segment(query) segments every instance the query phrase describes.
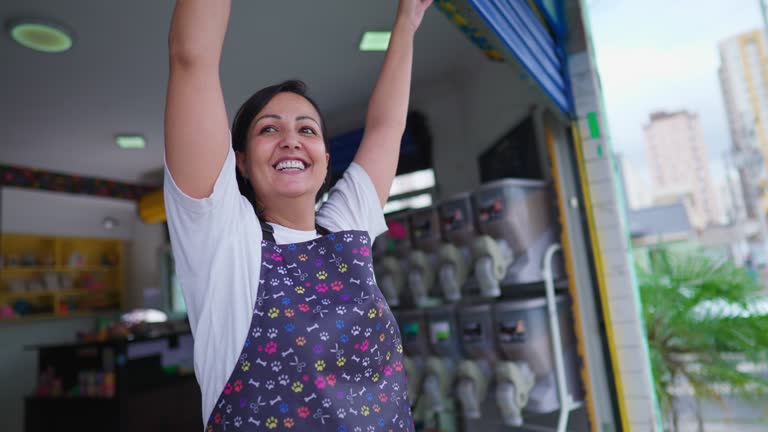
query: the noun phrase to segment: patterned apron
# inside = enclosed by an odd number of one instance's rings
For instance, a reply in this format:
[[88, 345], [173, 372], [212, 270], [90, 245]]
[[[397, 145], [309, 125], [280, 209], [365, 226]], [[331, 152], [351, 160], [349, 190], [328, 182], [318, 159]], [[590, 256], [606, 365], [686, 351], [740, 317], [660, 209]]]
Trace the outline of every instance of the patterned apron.
[[[413, 431], [414, 427], [408, 400], [400, 331], [374, 279], [369, 235], [362, 231], [343, 231], [303, 243], [282, 245], [266, 240], [262, 242], [262, 268], [259, 288], [250, 329], [238, 362], [224, 388], [207, 423], [207, 431], [323, 431], [346, 432]], [[265, 239], [273, 239], [270, 232], [265, 232]]]

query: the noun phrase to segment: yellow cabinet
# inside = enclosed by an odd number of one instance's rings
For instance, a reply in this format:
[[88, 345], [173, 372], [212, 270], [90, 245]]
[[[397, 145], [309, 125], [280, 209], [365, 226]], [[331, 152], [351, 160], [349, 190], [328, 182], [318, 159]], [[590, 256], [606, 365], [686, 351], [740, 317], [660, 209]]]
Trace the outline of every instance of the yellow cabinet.
[[118, 311], [122, 308], [124, 296], [124, 284], [125, 248], [123, 240], [15, 234], [2, 233], [0, 243], [0, 320], [41, 318], [88, 314], [107, 311]]

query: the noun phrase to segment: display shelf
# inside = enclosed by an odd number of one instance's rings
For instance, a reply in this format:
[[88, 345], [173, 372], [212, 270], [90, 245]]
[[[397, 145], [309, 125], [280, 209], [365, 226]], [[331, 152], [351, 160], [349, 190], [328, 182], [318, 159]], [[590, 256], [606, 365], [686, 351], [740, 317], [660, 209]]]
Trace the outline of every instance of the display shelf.
[[31, 274], [38, 273], [53, 272], [58, 271], [53, 267], [28, 267], [21, 266], [17, 267], [6, 267], [0, 268], [0, 276], [12, 276], [22, 274]]
[[58, 294], [55, 292], [43, 291], [45, 292], [0, 292], [0, 301], [6, 300], [21, 299], [37, 299], [43, 297], [53, 297]]
[[105, 272], [117, 270], [116, 267], [98, 266], [68, 267], [64, 266], [52, 267], [29, 267], [20, 266], [16, 267], [0, 267], [0, 276], [9, 276], [21, 274], [50, 273], [60, 273], [83, 272]]
[[115, 289], [106, 289], [94, 291], [82, 289], [67, 289], [69, 290], [33, 292], [23, 292], [19, 293], [7, 292], [0, 292], [0, 300], [9, 299], [18, 299], [22, 298], [29, 299], [33, 299], [43, 297], [58, 297], [83, 296], [101, 294], [117, 294], [120, 292]]
[[105, 310], [82, 312], [58, 313], [47, 313], [35, 314], [32, 316], [19, 316], [2, 319], [0, 319], [0, 327], [4, 324], [12, 324], [44, 321], [66, 319], [94, 318], [107, 317], [121, 313], [119, 309], [109, 310]]
[[18, 322], [30, 319], [47, 319], [95, 311], [121, 309], [124, 301], [124, 241], [116, 239], [90, 238], [3, 233], [0, 243], [0, 275], [0, 321]]

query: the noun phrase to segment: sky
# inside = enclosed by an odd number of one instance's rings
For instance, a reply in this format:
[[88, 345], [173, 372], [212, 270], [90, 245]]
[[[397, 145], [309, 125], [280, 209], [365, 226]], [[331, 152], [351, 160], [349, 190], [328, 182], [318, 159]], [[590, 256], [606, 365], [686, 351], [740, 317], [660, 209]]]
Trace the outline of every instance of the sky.
[[762, 20], [758, 0], [586, 0], [596, 57], [602, 83], [609, 126], [614, 151], [623, 154], [627, 161], [637, 168], [641, 177], [649, 178], [642, 132], [643, 125], [647, 124], [650, 112], [661, 111], [687, 110], [698, 114], [703, 128], [712, 174], [716, 183], [723, 181], [725, 171], [721, 156], [730, 146], [730, 138], [718, 74], [719, 60], [718, 42], [741, 33], [761, 28]]

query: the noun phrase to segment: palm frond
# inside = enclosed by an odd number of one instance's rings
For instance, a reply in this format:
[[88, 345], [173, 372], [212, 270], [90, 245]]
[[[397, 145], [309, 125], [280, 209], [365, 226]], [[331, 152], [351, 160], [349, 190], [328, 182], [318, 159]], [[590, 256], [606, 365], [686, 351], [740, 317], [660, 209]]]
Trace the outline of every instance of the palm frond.
[[674, 255], [661, 249], [653, 252], [649, 267], [637, 267], [654, 379], [658, 397], [666, 413], [674, 409], [674, 389], [682, 376], [698, 397], [718, 400], [724, 393], [746, 397], [768, 394], [768, 380], [760, 377], [753, 371], [744, 369], [744, 365], [765, 365], [768, 359], [768, 300], [759, 297], [759, 288], [745, 270], [728, 261], [701, 255]]

